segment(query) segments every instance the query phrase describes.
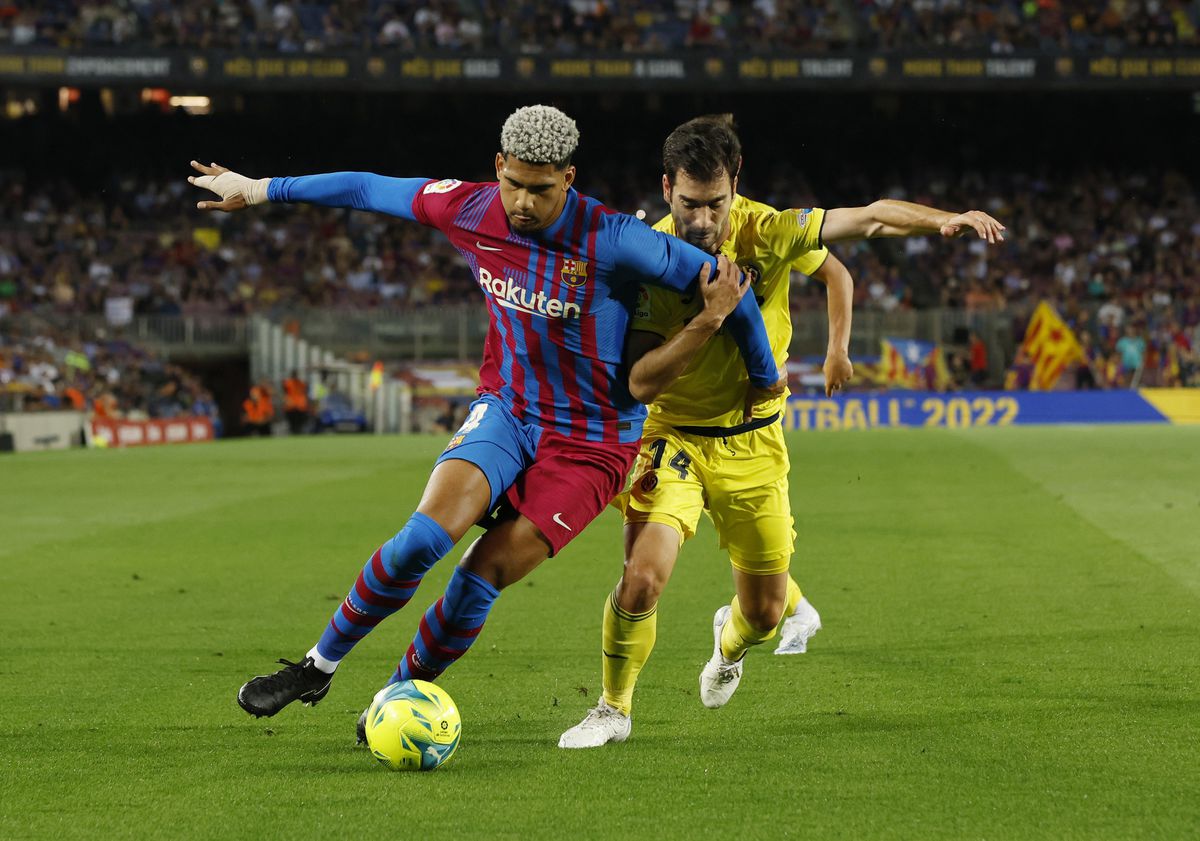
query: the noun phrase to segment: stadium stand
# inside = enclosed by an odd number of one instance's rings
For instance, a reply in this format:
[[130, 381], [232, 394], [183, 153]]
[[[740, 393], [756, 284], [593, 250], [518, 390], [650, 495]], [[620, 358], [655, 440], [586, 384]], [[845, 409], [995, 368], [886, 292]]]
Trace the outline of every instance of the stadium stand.
[[[232, 216], [203, 216], [190, 211], [180, 181], [150, 182], [122, 177], [112, 189], [86, 195], [64, 181], [31, 190], [15, 180], [0, 183], [0, 312], [47, 308], [60, 312], [100, 313], [122, 306], [137, 314], [240, 314], [306, 305], [350, 309], [379, 306], [395, 309], [476, 301], [476, 292], [458, 254], [434, 231], [368, 214], [300, 206]], [[1200, 316], [1194, 279], [1200, 272], [1200, 215], [1193, 184], [1180, 172], [1087, 172], [1068, 178], [1012, 173], [949, 175], [924, 171], [885, 186], [885, 196], [957, 207], [982, 196], [986, 209], [1010, 221], [1011, 239], [1006, 249], [946, 248], [928, 239], [868, 243], [838, 250], [859, 279], [857, 307], [885, 311], [942, 306], [988, 311], [1045, 300], [1101, 304], [1114, 299], [1127, 310], [1175, 309], [1183, 323], [1193, 325]], [[778, 207], [820, 205], [820, 194], [799, 171], [783, 165], [760, 189], [746, 192]], [[868, 197], [882, 192], [861, 175], [849, 175], [828, 192]], [[626, 194], [613, 203], [628, 211], [644, 207], [652, 216], [663, 208], [657, 196]], [[809, 285], [793, 297], [794, 309], [822, 307], [820, 290]]]
[[156, 48], [251, 49], [296, 53], [365, 49], [396, 50], [555, 52], [658, 52], [685, 48], [753, 51], [765, 48], [822, 51], [927, 48], [985, 50], [998, 55], [1031, 48], [1069, 51], [1151, 49], [1198, 45], [1200, 6], [1195, 0], [1160, 0], [1156, 2], [1057, 0], [980, 0], [821, 0], [814, 2], [771, 0], [737, 3], [726, 0], [652, 0], [648, 2], [584, 0], [527, 0], [508, 4], [487, 0], [391, 0], [343, 0], [325, 3], [257, 0], [213, 4], [194, 0], [99, 0], [92, 2], [44, 1], [0, 4], [0, 45], [61, 47], [148, 46]]
[[204, 416], [220, 422], [213, 396], [193, 374], [126, 340], [102, 336], [87, 341], [33, 318], [0, 320], [0, 409], [26, 411], [69, 409], [92, 412], [96, 417], [133, 420], [168, 419], [186, 416]]

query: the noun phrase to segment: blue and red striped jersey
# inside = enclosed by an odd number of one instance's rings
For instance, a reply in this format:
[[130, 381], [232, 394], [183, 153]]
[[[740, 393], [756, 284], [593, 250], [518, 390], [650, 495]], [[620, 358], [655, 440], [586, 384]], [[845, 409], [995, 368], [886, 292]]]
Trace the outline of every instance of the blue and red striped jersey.
[[[441, 230], [468, 262], [488, 306], [490, 321], [480, 374], [480, 391], [497, 395], [518, 419], [567, 436], [598, 442], [631, 442], [639, 440], [646, 409], [631, 396], [622, 366], [626, 334], [641, 282], [683, 290], [692, 285], [703, 263], [714, 258], [678, 239], [660, 234], [633, 217], [611, 211], [596, 200], [569, 189], [563, 211], [550, 227], [527, 236], [512, 230], [502, 204], [498, 184], [388, 178], [362, 173], [334, 173], [325, 175], [272, 179], [267, 196], [273, 201], [306, 201], [392, 213]], [[738, 309], [747, 344], [740, 343], [756, 384], [774, 383], [777, 372], [753, 294], [747, 294]]]

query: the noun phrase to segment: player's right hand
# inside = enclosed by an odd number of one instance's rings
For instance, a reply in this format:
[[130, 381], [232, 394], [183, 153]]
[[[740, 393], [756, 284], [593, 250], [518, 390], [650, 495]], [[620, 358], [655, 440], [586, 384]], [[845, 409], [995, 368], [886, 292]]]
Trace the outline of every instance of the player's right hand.
[[267, 199], [267, 188], [271, 178], [250, 179], [215, 163], [205, 166], [193, 160], [190, 165], [202, 175], [188, 177], [189, 184], [207, 189], [221, 197], [221, 202], [207, 201], [198, 201], [197, 209], [209, 211], [216, 210], [230, 212], [242, 209], [250, 205], [266, 203]]
[[710, 265], [706, 262], [701, 269], [698, 285], [704, 304], [705, 312], [722, 321], [736, 308], [740, 300], [750, 287], [750, 283], [740, 283], [742, 273], [738, 266], [723, 254], [717, 257], [717, 274], [713, 278]]
[[827, 354], [823, 369], [825, 380], [825, 392], [827, 397], [832, 397], [835, 392], [843, 387], [853, 376], [853, 367], [848, 354], [840, 349]]
[[943, 237], [952, 238], [973, 229], [980, 238], [991, 244], [1004, 241], [1004, 232], [1007, 228], [987, 213], [975, 209], [955, 216], [950, 219], [940, 228], [940, 232]]
[[747, 392], [744, 404], [743, 423], [747, 423], [753, 419], [755, 407], [759, 404], [775, 400], [787, 391], [788, 379], [786, 372], [773, 385], [766, 387], [760, 387], [752, 384], [748, 386]]

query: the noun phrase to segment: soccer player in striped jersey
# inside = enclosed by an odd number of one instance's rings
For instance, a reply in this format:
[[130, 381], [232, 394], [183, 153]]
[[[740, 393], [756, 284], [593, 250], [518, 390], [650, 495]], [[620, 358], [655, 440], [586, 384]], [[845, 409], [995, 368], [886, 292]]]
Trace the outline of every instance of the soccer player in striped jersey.
[[[720, 325], [706, 318], [694, 296], [646, 287], [633, 320], [629, 346], [632, 394], [651, 405], [641, 451], [624, 504], [626, 558], [623, 576], [604, 604], [601, 701], [581, 722], [561, 735], [560, 748], [588, 748], [626, 739], [631, 731], [631, 706], [636, 681], [655, 644], [657, 604], [685, 540], [693, 535], [702, 511], [708, 511], [732, 563], [736, 596], [713, 617], [714, 650], [700, 677], [700, 700], [711, 709], [727, 703], [741, 679], [744, 655], [752, 647], [781, 634], [777, 653], [801, 653], [821, 621], [789, 572], [795, 537], [788, 490], [789, 460], [780, 422], [787, 395], [781, 394], [746, 418], [741, 403], [729, 397], [745, 384], [728, 337], [715, 335]], [[777, 210], [737, 194], [742, 147], [727, 115], [694, 119], [677, 128], [665, 141], [663, 191], [671, 213], [654, 226], [709, 251], [729, 256], [752, 274], [779, 367], [784, 367], [792, 330], [788, 299], [789, 275], [794, 264], [828, 286], [830, 331], [825, 371], [827, 396], [853, 375], [848, 352], [852, 282], [849, 273], [826, 248], [825, 243], [879, 236], [954, 235], [972, 229], [990, 243], [1002, 239], [1003, 226], [979, 210], [959, 215], [905, 202], [883, 200], [862, 208]]]
[[274, 715], [294, 700], [314, 705], [325, 696], [337, 665], [377, 624], [407, 604], [427, 570], [490, 511], [498, 513], [492, 525], [468, 550], [441, 597], [424, 613], [418, 632], [390, 680], [433, 679], [465, 653], [478, 635], [498, 593], [559, 551], [593, 519], [622, 487], [637, 453], [646, 410], [629, 392], [622, 360], [627, 328], [642, 283], [695, 291], [697, 279], [709, 316], [727, 323], [745, 357], [750, 382], [769, 391], [780, 379], [758, 307], [736, 267], [575, 192], [572, 158], [579, 136], [574, 121], [553, 107], [533, 106], [517, 110], [505, 122], [495, 163], [497, 182], [473, 184], [451, 179], [391, 178], [352, 172], [252, 180], [217, 165], [192, 164], [199, 174], [188, 180], [221, 196], [221, 201], [199, 201], [199, 209], [229, 211], [267, 202], [305, 202], [386, 213], [440, 229], [464, 256], [487, 302], [490, 320], [480, 375], [479, 398], [435, 465], [420, 504], [405, 526], [372, 554], [314, 646], [296, 663], [284, 660], [280, 671], [252, 679], [239, 689], [238, 703], [253, 716]]

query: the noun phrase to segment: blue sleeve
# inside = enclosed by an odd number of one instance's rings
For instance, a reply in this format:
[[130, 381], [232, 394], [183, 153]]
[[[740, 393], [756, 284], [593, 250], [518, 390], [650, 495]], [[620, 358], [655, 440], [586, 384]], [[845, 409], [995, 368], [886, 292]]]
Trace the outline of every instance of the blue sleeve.
[[[640, 281], [682, 292], [693, 289], [703, 263], [708, 262], [716, 271], [716, 258], [680, 239], [657, 231], [631, 216], [616, 214], [606, 218], [609, 244], [616, 268], [634, 273]], [[751, 382], [754, 386], [767, 387], [777, 382], [780, 377], [760, 309], [752, 292], [747, 292], [725, 321], [743, 356]]]
[[273, 177], [268, 186], [268, 199], [273, 202], [301, 202], [333, 207], [342, 207], [382, 213], [417, 222], [413, 209], [413, 200], [423, 186], [429, 182], [429, 178], [396, 178], [361, 172], [336, 172], [331, 173], [293, 177]]

